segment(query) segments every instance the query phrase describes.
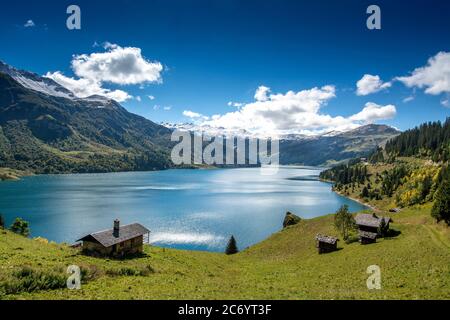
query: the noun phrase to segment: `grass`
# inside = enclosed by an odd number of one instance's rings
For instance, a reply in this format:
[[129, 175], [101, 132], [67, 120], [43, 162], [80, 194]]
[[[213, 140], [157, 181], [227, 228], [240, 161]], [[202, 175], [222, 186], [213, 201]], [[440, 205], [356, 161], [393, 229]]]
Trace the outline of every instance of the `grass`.
[[[375, 245], [362, 246], [358, 243], [339, 243], [340, 251], [319, 256], [315, 247], [314, 237], [317, 233], [337, 235], [332, 226], [333, 215], [302, 221], [297, 225], [289, 227], [273, 235], [268, 239], [236, 255], [230, 256], [218, 253], [186, 251], [145, 246], [145, 256], [121, 261], [81, 256], [78, 251], [61, 244], [47, 243], [41, 239], [31, 240], [0, 229], [0, 298], [7, 299], [450, 299], [450, 232], [447, 226], [437, 224], [429, 217], [430, 205], [405, 208], [401, 213], [393, 214], [393, 228], [401, 232], [399, 236], [389, 239], [379, 239]], [[82, 290], [69, 290], [61, 286], [60, 276], [64, 275], [68, 266], [74, 264], [81, 267], [83, 278]], [[380, 266], [382, 275], [382, 290], [368, 290], [366, 286], [366, 268], [373, 264]], [[25, 274], [24, 278], [31, 277], [34, 287], [21, 284], [22, 278], [17, 274]], [[6, 283], [15, 283], [19, 291], [10, 290], [7, 295], [4, 288]]]

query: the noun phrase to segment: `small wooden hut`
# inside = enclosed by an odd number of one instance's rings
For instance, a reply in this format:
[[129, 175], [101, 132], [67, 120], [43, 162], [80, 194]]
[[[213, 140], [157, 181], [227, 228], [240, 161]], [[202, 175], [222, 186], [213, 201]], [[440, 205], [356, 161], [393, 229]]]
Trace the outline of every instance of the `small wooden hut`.
[[382, 233], [389, 230], [389, 225], [392, 219], [388, 217], [378, 217], [374, 214], [359, 214], [355, 217], [355, 221], [358, 227], [359, 231], [360, 244], [370, 244], [376, 242], [377, 237], [382, 236]]
[[82, 242], [82, 250], [87, 254], [98, 256], [105, 256], [122, 257], [128, 255], [142, 253], [143, 249], [144, 235], [149, 235], [150, 231], [146, 228], [138, 223], [127, 225], [120, 227], [120, 220], [115, 220], [113, 229], [98, 232], [87, 235], [76, 242]]
[[316, 246], [318, 250], [319, 254], [332, 252], [337, 250], [337, 242], [340, 240], [334, 237], [326, 236], [318, 234], [316, 237]]

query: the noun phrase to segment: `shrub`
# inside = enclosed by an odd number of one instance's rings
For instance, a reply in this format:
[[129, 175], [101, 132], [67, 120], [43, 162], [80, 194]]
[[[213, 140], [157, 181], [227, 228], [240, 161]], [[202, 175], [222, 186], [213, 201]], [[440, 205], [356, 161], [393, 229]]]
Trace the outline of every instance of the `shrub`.
[[80, 271], [81, 279], [82, 283], [87, 283], [85, 282], [91, 281], [101, 276], [102, 272], [101, 271], [97, 266], [93, 265], [80, 265]]
[[0, 228], [4, 228], [5, 224], [5, 221], [3, 216], [0, 212]]
[[301, 220], [301, 218], [295, 215], [290, 212], [287, 212], [285, 218], [283, 222], [283, 228], [287, 228], [289, 226], [295, 225], [299, 223]]
[[10, 230], [15, 233], [28, 237], [30, 233], [29, 224], [28, 222], [23, 220], [20, 218], [16, 218], [16, 219], [12, 225], [11, 224]]
[[232, 235], [227, 245], [225, 252], [228, 255], [230, 255], [238, 253], [239, 251], [237, 247], [237, 244], [235, 239]]
[[145, 265], [147, 266], [136, 268], [128, 267], [124, 267], [116, 269], [110, 269], [106, 271], [106, 274], [110, 276], [147, 276], [153, 273], [155, 273], [155, 270], [149, 265]]
[[66, 276], [63, 274], [41, 271], [37, 271], [29, 267], [22, 267], [17, 271], [12, 274], [12, 278], [2, 282], [0, 286], [2, 290], [5, 294], [16, 294], [22, 292], [28, 292], [28, 293], [41, 290], [52, 290], [66, 287]]
[[356, 242], [360, 241], [359, 240], [359, 236], [357, 235], [349, 235], [347, 239], [345, 241], [346, 244], [350, 244]]

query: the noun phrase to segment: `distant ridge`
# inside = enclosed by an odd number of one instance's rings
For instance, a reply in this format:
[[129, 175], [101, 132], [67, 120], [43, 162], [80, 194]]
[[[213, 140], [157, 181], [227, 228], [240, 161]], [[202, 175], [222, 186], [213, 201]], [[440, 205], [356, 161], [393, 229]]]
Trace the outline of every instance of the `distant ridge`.
[[386, 144], [386, 142], [400, 134], [401, 132], [394, 128], [386, 125], [369, 124], [346, 132], [317, 136], [296, 140], [282, 140], [280, 143], [280, 160], [281, 164], [300, 164], [314, 166], [327, 165], [339, 162], [344, 162], [357, 157], [367, 156], [371, 152], [378, 146]]

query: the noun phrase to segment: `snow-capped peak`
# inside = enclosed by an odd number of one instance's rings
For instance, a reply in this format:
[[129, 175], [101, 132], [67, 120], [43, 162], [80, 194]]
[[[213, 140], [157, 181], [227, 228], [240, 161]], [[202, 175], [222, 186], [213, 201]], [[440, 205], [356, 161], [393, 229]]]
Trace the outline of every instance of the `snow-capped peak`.
[[65, 98], [70, 99], [76, 99], [76, 96], [70, 91], [57, 83], [51, 79], [39, 76], [37, 74], [17, 69], [6, 64], [0, 61], [0, 71], [10, 76], [20, 84], [26, 88], [52, 96]]

